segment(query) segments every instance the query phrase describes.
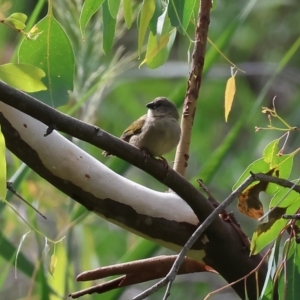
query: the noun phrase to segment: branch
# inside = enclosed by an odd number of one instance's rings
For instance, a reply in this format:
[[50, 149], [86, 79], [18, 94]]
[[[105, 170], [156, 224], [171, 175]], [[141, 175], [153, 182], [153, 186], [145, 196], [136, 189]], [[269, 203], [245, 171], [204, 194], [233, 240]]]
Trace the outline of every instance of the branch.
[[[197, 220], [190, 210], [178, 196], [172, 193], [158, 193], [136, 184], [114, 173], [89, 155], [65, 139], [54, 130], [48, 137], [43, 137], [47, 127], [34, 119], [40, 120], [49, 127], [62, 131], [110, 152], [139, 167], [168, 186], [191, 205], [200, 221], [204, 221], [213, 210], [212, 204], [195, 188], [182, 177], [172, 170], [167, 170], [162, 162], [152, 158], [145, 160], [142, 151], [108, 134], [100, 129], [77, 120], [61, 113], [27, 95], [0, 82], [0, 100], [16, 108], [33, 117], [29, 117], [0, 102], [0, 121], [8, 148], [41, 176], [84, 206], [112, 222], [159, 244], [178, 252], [195, 230], [195, 225], [190, 224], [190, 219]], [[217, 217], [205, 231], [205, 239], [199, 239], [196, 244], [189, 253], [189, 257], [202, 261], [218, 272], [229, 282], [233, 282], [247, 274], [257, 266], [261, 260], [261, 255], [249, 256], [249, 250], [245, 248], [239, 235], [231, 225]], [[268, 265], [264, 264], [259, 270], [257, 275], [249, 277], [247, 281], [247, 288], [250, 292], [249, 299], [256, 299], [255, 288], [257, 284], [262, 288]], [[244, 282], [238, 282], [233, 287], [240, 297], [244, 297]], [[153, 225], [149, 226], [149, 217], [151, 221]]]
[[[112, 266], [104, 267], [84, 272], [77, 276], [77, 281], [86, 281], [100, 279], [112, 276], [125, 274], [125, 275], [86, 289], [72, 293], [69, 296], [73, 298], [78, 298], [84, 295], [95, 293], [101, 294], [114, 289], [123, 287], [155, 279], [160, 278], [166, 275], [178, 255], [172, 255], [170, 256], [161, 256], [127, 263], [117, 264]], [[215, 272], [215, 271], [201, 263], [186, 257], [178, 273], [181, 274], [185, 274], [199, 272]]]
[[[205, 197], [191, 184], [176, 172], [169, 168], [167, 169], [161, 161], [151, 157], [145, 159], [143, 152], [139, 149], [115, 137], [96, 127], [83, 122], [60, 112], [24, 93], [10, 87], [4, 83], [0, 81], [0, 100], [8, 105], [13, 107], [41, 122], [48, 126], [51, 130], [56, 129], [91, 144], [125, 160], [135, 166], [143, 170], [170, 188], [189, 204], [200, 221], [202, 221], [213, 211], [213, 207]], [[211, 232], [218, 230], [222, 227], [222, 220], [216, 219], [211, 226]]]
[[184, 176], [188, 165], [189, 153], [189, 149], [191, 141], [191, 137], [193, 124], [196, 110], [197, 100], [199, 96], [199, 91], [201, 86], [203, 66], [204, 66], [205, 54], [208, 30], [210, 19], [211, 0], [201, 0], [199, 9], [198, 18], [195, 35], [195, 44], [192, 56], [192, 64], [187, 90], [185, 97], [182, 117], [181, 122], [181, 128], [182, 132], [181, 139], [177, 147], [175, 159], [174, 168], [178, 173]]
[[186, 255], [196, 241], [206, 229], [213, 221], [213, 220], [217, 218], [219, 214], [223, 212], [227, 206], [231, 204], [241, 192], [251, 184], [255, 179], [251, 176], [250, 176], [218, 206], [202, 224], [196, 230], [180, 252], [175, 261], [172, 267], [166, 277], [159, 282], [154, 285], [150, 288], [144, 291], [134, 298], [134, 300], [140, 300], [144, 299], [152, 294], [158, 290], [162, 287], [168, 284], [168, 286], [164, 298], [165, 300], [170, 295], [170, 291], [172, 283], [175, 279], [176, 275], [177, 275], [181, 265], [184, 261]]

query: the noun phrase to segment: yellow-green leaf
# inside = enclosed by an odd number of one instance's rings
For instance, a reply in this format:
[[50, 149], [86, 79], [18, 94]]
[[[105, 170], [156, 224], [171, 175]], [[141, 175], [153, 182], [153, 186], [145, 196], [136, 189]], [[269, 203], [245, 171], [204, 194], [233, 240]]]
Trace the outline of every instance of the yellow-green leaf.
[[108, 5], [111, 16], [115, 19], [117, 16], [119, 10], [120, 2], [122, 0], [108, 0]]
[[140, 54], [147, 29], [150, 21], [154, 13], [155, 9], [155, 0], [144, 0], [143, 3], [140, 16], [139, 28], [138, 41], [138, 53]]
[[41, 69], [47, 74], [43, 81], [47, 87], [47, 91], [38, 92], [35, 96], [37, 98], [41, 101], [53, 107], [57, 107], [67, 104], [69, 97], [69, 91], [73, 91], [73, 80], [75, 69], [75, 60], [72, 46], [69, 38], [60, 24], [53, 16], [51, 13], [35, 25], [35, 30], [40, 31], [41, 33], [36, 40], [23, 39], [19, 49], [19, 62], [33, 65]]
[[104, 1], [105, 0], [85, 0], [81, 12], [79, 21], [80, 27], [80, 29], [82, 37], [84, 37], [85, 32], [85, 28], [90, 19], [97, 11], [101, 6]]
[[26, 92], [35, 92], [48, 89], [46, 87], [41, 80], [41, 78], [45, 76], [45, 72], [42, 70], [32, 65], [28, 64], [18, 64], [8, 63], [10, 64], [0, 65], [0, 79], [2, 80], [11, 86]]
[[1, 130], [0, 131], [0, 171], [1, 169], [0, 176], [0, 197], [3, 202], [6, 197], [6, 166], [5, 147], [5, 140]]
[[53, 277], [56, 268], [58, 259], [56, 255], [55, 256], [55, 252], [51, 257], [49, 268], [49, 272]]
[[25, 28], [26, 27], [25, 23], [27, 19], [27, 16], [25, 14], [21, 13], [14, 13], [5, 19], [5, 22], [11, 22], [14, 26], [16, 29], [21, 30]]
[[124, 17], [126, 25], [128, 29], [131, 27], [132, 21], [132, 9], [131, 0], [123, 0], [123, 5]]
[[227, 123], [229, 113], [230, 113], [236, 90], [235, 79], [235, 74], [230, 78], [229, 78], [226, 85], [225, 96], [225, 120]]
[[150, 32], [147, 46], [147, 50], [145, 58], [140, 65], [140, 66], [148, 62], [154, 58], [161, 50], [167, 46], [169, 39], [169, 34], [164, 35], [159, 38], [153, 35], [152, 32]]

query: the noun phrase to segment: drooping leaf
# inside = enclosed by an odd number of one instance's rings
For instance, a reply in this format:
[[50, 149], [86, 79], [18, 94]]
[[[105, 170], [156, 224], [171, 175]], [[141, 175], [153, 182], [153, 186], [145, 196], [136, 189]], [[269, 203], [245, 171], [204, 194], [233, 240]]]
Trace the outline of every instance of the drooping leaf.
[[51, 275], [52, 276], [53, 276], [56, 268], [58, 259], [56, 255], [54, 254], [56, 253], [53, 253], [50, 260], [49, 271], [49, 272]]
[[155, 10], [151, 19], [149, 23], [149, 28], [153, 35], [155, 36], [157, 32], [158, 23], [158, 19], [162, 14], [167, 15], [167, 11], [163, 12], [163, 8], [161, 0], [155, 0]]
[[294, 239], [288, 239], [284, 246], [284, 250], [285, 254], [288, 250], [286, 264], [284, 265], [285, 269], [281, 272], [279, 281], [278, 290], [278, 294], [280, 295], [280, 299], [296, 300], [299, 298], [300, 288], [299, 284], [300, 276], [300, 245], [296, 243]]
[[225, 121], [227, 122], [229, 114], [230, 113], [236, 90], [235, 77], [235, 73], [233, 76], [229, 78], [226, 85], [225, 94]]
[[23, 30], [26, 26], [25, 21], [26, 23], [27, 17], [28, 16], [22, 13], [13, 13], [5, 19], [5, 22], [9, 22], [12, 23], [15, 28], [19, 30]]
[[158, 67], [165, 63], [169, 55], [170, 50], [174, 42], [176, 34], [175, 30], [172, 31], [172, 27], [169, 18], [166, 11], [157, 19], [157, 25], [156, 36], [150, 31], [147, 45], [147, 49], [145, 58], [140, 65], [140, 66], [145, 63], [149, 66], [148, 67], [153, 69]]
[[85, 0], [81, 12], [79, 21], [81, 34], [84, 39], [85, 32], [85, 28], [87, 24], [91, 18], [98, 10], [101, 6], [104, 1], [105, 0]]
[[103, 49], [106, 55], [107, 54], [109, 53], [112, 47], [115, 33], [116, 19], [113, 18], [109, 12], [108, 1], [106, 0], [103, 4], [102, 8], [103, 24]]
[[120, 5], [120, 1], [122, 0], [108, 0], [108, 5], [111, 16], [115, 19], [117, 16], [119, 9]]
[[172, 26], [177, 28], [178, 30], [181, 34], [185, 34], [185, 32], [189, 24], [193, 11], [196, 1], [197, 0], [184, 0], [186, 1], [178, 0], [171, 0], [169, 1], [168, 10], [168, 14], [171, 21]]
[[126, 25], [128, 29], [131, 27], [132, 21], [132, 7], [131, 0], [123, 0], [123, 5], [124, 17]]
[[2, 80], [11, 86], [26, 92], [35, 92], [48, 89], [41, 80], [45, 75], [44, 71], [32, 65], [26, 64], [18, 64], [8, 63], [10, 64], [0, 65], [0, 79]]
[[6, 197], [6, 190], [7, 192], [6, 185], [7, 180], [6, 177], [6, 165], [5, 146], [5, 140], [2, 132], [0, 127], [0, 171], [1, 169], [0, 176], [0, 197], [2, 201], [4, 201]]
[[259, 225], [255, 231], [252, 237], [251, 242], [251, 254], [255, 255], [258, 253], [277, 238], [288, 222], [290, 220], [283, 219], [282, 216], [284, 214], [294, 214], [299, 207], [299, 203], [294, 203], [287, 207], [278, 207], [273, 209], [270, 213], [268, 222]]
[[139, 26], [138, 43], [138, 52], [140, 55], [143, 44], [146, 32], [150, 21], [154, 13], [155, 9], [155, 0], [144, 0], [142, 5], [139, 22]]
[[68, 91], [73, 90], [73, 80], [75, 65], [73, 50], [68, 37], [61, 26], [52, 15], [48, 15], [35, 25], [41, 33], [37, 39], [35, 40], [24, 39], [19, 50], [19, 62], [21, 63], [30, 64], [42, 69], [47, 74], [44, 82], [48, 89], [45, 91], [36, 93], [35, 97], [53, 107], [57, 107], [66, 104], [69, 98]]

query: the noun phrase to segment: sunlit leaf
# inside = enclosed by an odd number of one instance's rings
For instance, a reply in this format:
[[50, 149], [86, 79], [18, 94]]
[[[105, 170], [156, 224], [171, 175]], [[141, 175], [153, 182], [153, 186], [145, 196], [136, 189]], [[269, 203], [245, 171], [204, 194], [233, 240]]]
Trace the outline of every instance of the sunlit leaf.
[[110, 51], [112, 47], [115, 33], [116, 19], [114, 19], [111, 15], [109, 11], [108, 3], [106, 0], [103, 4], [102, 8], [103, 26], [103, 49], [106, 55], [107, 54], [110, 52]]
[[157, 25], [156, 36], [150, 31], [147, 45], [147, 49], [145, 58], [140, 65], [140, 66], [145, 63], [149, 66], [148, 67], [153, 69], [158, 67], [165, 63], [168, 58], [170, 50], [174, 42], [176, 34], [176, 30], [172, 29], [168, 15], [166, 10], [157, 20]]
[[132, 21], [132, 7], [131, 0], [123, 0], [123, 5], [124, 17], [126, 25], [128, 29], [131, 27]]
[[56, 253], [53, 253], [50, 260], [49, 272], [53, 277], [56, 268], [58, 259], [56, 255], [54, 254]]
[[104, 1], [105, 0], [86, 0], [83, 5], [80, 16], [79, 25], [80, 23], [80, 29], [82, 37], [84, 37], [85, 33], [85, 28], [87, 24], [91, 18], [97, 11], [101, 6]]
[[47, 87], [47, 91], [39, 92], [34, 95], [41, 101], [48, 104], [53, 107], [57, 107], [66, 104], [68, 101], [69, 96], [68, 91], [73, 90], [73, 79], [75, 68], [75, 61], [72, 47], [68, 37], [61, 26], [53, 16], [48, 15], [35, 25], [41, 33], [37, 39], [33, 40], [24, 39], [19, 50], [19, 62], [33, 65], [41, 69], [46, 73], [46, 77], [43, 81]]
[[274, 207], [287, 207], [294, 203], [299, 203], [299, 208], [300, 206], [300, 197], [299, 193], [296, 192], [287, 188], [285, 188], [281, 187], [271, 200], [269, 205], [270, 209]]
[[5, 146], [5, 140], [2, 132], [0, 129], [0, 171], [1, 169], [0, 176], [0, 197], [3, 202], [6, 197], [6, 190], [7, 192], [6, 185], [7, 180], [6, 177], [6, 165]]
[[196, 1], [197, 0], [184, 0], [186, 1], [178, 0], [171, 0], [169, 1], [168, 10], [168, 14], [170, 18], [172, 26], [176, 27], [180, 33], [185, 34], [185, 32], [189, 24], [191, 17]]
[[139, 26], [138, 43], [138, 52], [140, 55], [143, 44], [143, 43], [148, 26], [151, 19], [154, 13], [155, 9], [155, 0], [144, 0], [143, 2], [141, 11], [140, 16]]
[[159, 38], [159, 39], [150, 32], [147, 46], [147, 50], [145, 58], [140, 65], [140, 66], [144, 64], [144, 63], [148, 63], [151, 64], [151, 60], [164, 48], [165, 48], [168, 43], [169, 39], [169, 34], [167, 34]]
[[26, 92], [35, 92], [48, 89], [41, 80], [45, 75], [44, 71], [32, 65], [26, 64], [18, 64], [8, 63], [10, 64], [0, 65], [0, 79], [2, 80], [11, 86]]
[[[294, 156], [290, 154], [286, 155], [283, 155], [278, 157], [278, 159], [274, 159], [273, 162], [277, 162], [277, 165], [273, 166], [276, 167], [276, 172], [277, 176], [284, 179], [288, 179], [290, 175], [293, 165], [293, 158]], [[276, 193], [280, 188], [280, 186], [274, 183], [270, 183], [266, 191], [267, 193], [272, 195]]]
[[300, 245], [296, 243], [294, 239], [289, 239], [286, 243], [284, 248], [289, 251], [288, 254], [284, 272], [281, 272], [279, 288], [278, 292], [281, 297], [280, 299], [296, 300], [299, 299], [300, 289], [300, 284], [299, 286], [300, 278]]
[[227, 122], [229, 114], [230, 113], [236, 90], [235, 77], [235, 73], [233, 76], [229, 78], [226, 85], [225, 94], [225, 121]]
[[270, 164], [270, 168], [273, 168], [277, 166], [279, 162], [279, 158], [278, 154], [279, 150], [279, 139], [276, 139], [268, 144], [265, 148], [263, 152], [263, 157], [266, 163]]
[[22, 13], [14, 13], [5, 19], [5, 22], [11, 22], [14, 26], [16, 29], [21, 30], [25, 28], [26, 27], [25, 23], [27, 19], [27, 15], [26, 15]]
[[[235, 189], [244, 181], [250, 176], [250, 171], [253, 173], [266, 173], [269, 171], [270, 171], [269, 165], [265, 162], [263, 158], [260, 158], [249, 165], [240, 177], [233, 187], [233, 191]], [[251, 184], [254, 185], [254, 184], [255, 183]]]
[[255, 255], [276, 239], [289, 221], [290, 220], [283, 219], [282, 216], [284, 214], [294, 214], [299, 207], [299, 203], [294, 203], [288, 207], [282, 208], [284, 207], [278, 207], [272, 210], [273, 211], [269, 214], [269, 218], [268, 222], [259, 225], [255, 231], [252, 237], [251, 242], [251, 254]]
[[110, 13], [113, 18], [116, 18], [119, 10], [120, 2], [122, 0], [108, 0], [108, 5]]

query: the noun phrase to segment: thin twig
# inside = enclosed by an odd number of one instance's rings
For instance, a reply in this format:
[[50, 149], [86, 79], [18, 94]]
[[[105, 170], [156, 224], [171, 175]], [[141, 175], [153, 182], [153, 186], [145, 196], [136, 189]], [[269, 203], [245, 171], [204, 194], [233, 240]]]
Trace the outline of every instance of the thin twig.
[[47, 219], [45, 215], [44, 215], [30, 203], [26, 200], [19, 194], [16, 191], [13, 187], [12, 184], [12, 182], [7, 182], [7, 189], [17, 196], [20, 199], [24, 202], [36, 212], [42, 217], [45, 219]]

